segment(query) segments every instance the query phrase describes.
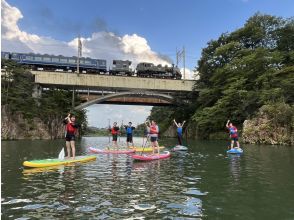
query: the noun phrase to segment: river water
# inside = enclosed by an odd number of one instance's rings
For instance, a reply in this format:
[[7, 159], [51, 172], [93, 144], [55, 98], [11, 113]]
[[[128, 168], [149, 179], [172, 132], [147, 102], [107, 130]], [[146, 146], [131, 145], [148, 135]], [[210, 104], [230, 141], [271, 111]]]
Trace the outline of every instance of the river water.
[[[24, 169], [21, 164], [24, 160], [56, 158], [64, 143], [61, 139], [53, 141], [2, 141], [1, 164], [1, 207], [2, 219], [150, 219], [294, 219], [294, 150], [290, 147], [244, 145], [244, 152], [242, 156], [226, 155], [226, 149], [227, 143], [219, 141], [188, 141], [189, 151], [174, 153], [171, 158], [159, 161], [145, 162], [134, 162], [130, 156], [124, 155], [97, 155], [97, 160], [91, 162], [58, 167], [47, 169]], [[109, 142], [108, 137], [85, 137], [77, 142], [77, 155], [89, 154], [86, 149], [91, 146], [102, 148]], [[171, 146], [177, 141], [173, 139], [166, 139], [159, 142], [166, 146]], [[142, 139], [134, 138], [138, 145], [142, 145]]]

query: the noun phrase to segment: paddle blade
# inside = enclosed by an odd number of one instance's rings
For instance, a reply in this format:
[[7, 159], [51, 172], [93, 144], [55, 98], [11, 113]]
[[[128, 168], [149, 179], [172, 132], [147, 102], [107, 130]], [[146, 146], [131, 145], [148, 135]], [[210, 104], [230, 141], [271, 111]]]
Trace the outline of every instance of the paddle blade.
[[58, 156], [58, 160], [59, 159], [63, 160], [65, 155], [64, 149], [63, 147]]

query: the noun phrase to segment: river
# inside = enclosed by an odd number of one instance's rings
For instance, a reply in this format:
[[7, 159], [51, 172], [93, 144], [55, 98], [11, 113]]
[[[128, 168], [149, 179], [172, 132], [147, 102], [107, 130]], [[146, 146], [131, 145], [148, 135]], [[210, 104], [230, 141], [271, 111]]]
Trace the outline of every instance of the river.
[[[2, 219], [150, 219], [276, 219], [294, 219], [294, 151], [291, 147], [273, 146], [244, 145], [244, 152], [242, 156], [226, 155], [226, 149], [227, 143], [220, 141], [188, 141], [189, 151], [173, 153], [171, 158], [159, 161], [145, 162], [134, 162], [130, 156], [124, 155], [97, 155], [97, 160], [91, 162], [58, 167], [47, 169], [24, 169], [21, 163], [25, 160], [55, 158], [64, 144], [62, 140], [44, 141], [2, 141], [1, 164], [1, 199]], [[109, 142], [108, 137], [85, 137], [77, 142], [77, 155], [90, 154], [86, 151], [89, 146], [96, 146], [100, 148]], [[166, 146], [171, 146], [177, 141], [173, 139], [166, 139], [159, 142]], [[142, 146], [142, 139], [135, 137], [135, 141]]]

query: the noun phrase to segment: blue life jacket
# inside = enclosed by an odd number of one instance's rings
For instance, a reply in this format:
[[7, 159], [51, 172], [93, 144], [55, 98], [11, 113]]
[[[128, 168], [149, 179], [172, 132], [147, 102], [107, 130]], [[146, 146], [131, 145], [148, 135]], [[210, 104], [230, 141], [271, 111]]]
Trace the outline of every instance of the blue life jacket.
[[128, 134], [132, 134], [133, 129], [131, 129], [133, 128], [128, 126], [126, 129], [127, 133]]
[[178, 127], [177, 130], [178, 135], [182, 135], [182, 127]]

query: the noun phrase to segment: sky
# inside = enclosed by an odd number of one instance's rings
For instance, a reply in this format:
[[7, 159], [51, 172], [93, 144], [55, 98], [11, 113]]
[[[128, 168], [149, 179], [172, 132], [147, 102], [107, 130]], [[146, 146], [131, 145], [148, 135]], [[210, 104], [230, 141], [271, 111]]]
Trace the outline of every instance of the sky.
[[[152, 62], [156, 64], [168, 64], [175, 63], [176, 57], [176, 50], [185, 47], [186, 53], [186, 68], [187, 78], [193, 78], [193, 70], [197, 65], [197, 61], [201, 55], [201, 51], [210, 40], [218, 38], [221, 33], [230, 32], [243, 26], [247, 19], [257, 12], [284, 17], [292, 17], [294, 13], [293, 0], [85, 0], [1, 0], [1, 50], [13, 52], [29, 52], [70, 56], [77, 55], [77, 37], [81, 35], [83, 47], [83, 56], [106, 59], [109, 67], [112, 59], [127, 59], [132, 61], [134, 66], [139, 62]], [[105, 111], [112, 115], [118, 113], [117, 120], [120, 121], [132, 112], [134, 122], [143, 122], [150, 112], [151, 107], [133, 106], [93, 105], [87, 109], [90, 126], [102, 127], [108, 123], [105, 117]], [[184, 68], [181, 62], [178, 67]]]

